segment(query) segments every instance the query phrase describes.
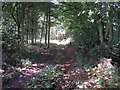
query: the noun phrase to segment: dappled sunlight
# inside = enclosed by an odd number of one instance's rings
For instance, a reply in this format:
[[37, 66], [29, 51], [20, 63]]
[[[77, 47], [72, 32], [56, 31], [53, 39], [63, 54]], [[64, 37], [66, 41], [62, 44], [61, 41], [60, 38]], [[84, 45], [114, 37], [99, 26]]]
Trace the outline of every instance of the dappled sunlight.
[[[76, 56], [75, 51], [72, 47], [68, 45], [68, 46], [52, 44], [50, 49], [44, 48], [39, 48], [39, 46], [33, 47], [27, 47], [24, 49], [28, 51], [26, 53], [27, 57], [28, 55], [34, 59], [34, 62], [29, 58], [20, 59], [21, 63], [21, 64], [14, 68], [15, 67], [12, 67], [13, 69], [5, 71], [4, 75], [2, 77], [11, 79], [9, 84], [7, 85], [15, 88], [16, 87], [29, 87], [29, 88], [37, 86], [40, 88], [49, 87], [62, 88], [60, 89], [73, 88], [80, 89], [84, 87], [85, 88], [89, 88], [89, 89], [98, 87], [102, 88], [102, 84], [99, 84], [99, 82], [103, 83], [103, 81], [104, 81], [109, 84], [106, 85], [111, 85], [111, 84], [107, 82], [113, 82], [112, 79], [116, 77], [110, 75], [112, 75], [113, 71], [110, 70], [116, 68], [111, 64], [112, 60], [113, 59], [107, 59], [105, 58], [101, 59], [100, 63], [98, 63], [95, 67], [90, 69], [88, 68], [85, 69], [83, 65]], [[16, 60], [19, 60], [17, 57]], [[11, 71], [16, 70], [13, 72]]]
[[70, 66], [70, 64], [56, 64], [56, 66], [62, 66], [60, 67]]
[[0, 10], [0, 15], [4, 14], [0, 21], [1, 25], [1, 33], [2, 37], [0, 45], [2, 45], [2, 57], [0, 58], [2, 61], [2, 67], [0, 70], [0, 75], [2, 78], [2, 85], [3, 89], [9, 88], [18, 89], [27, 88], [32, 89], [36, 88], [45, 89], [66, 90], [71, 89], [75, 90], [87, 89], [93, 90], [99, 88], [120, 88], [120, 43], [120, 30], [119, 32], [120, 26], [119, 24], [120, 20], [120, 2], [98, 2], [98, 0], [94, 2], [89, 2], [90, 0], [86, 3], [80, 2], [72, 2], [72, 0], [69, 0], [70, 2], [67, 3], [68, 0], [64, 2], [56, 2], [59, 0], [53, 0], [50, 2], [22, 2], [24, 3], [18, 2], [3, 2], [1, 3], [3, 14]]
[[[111, 63], [112, 60], [110, 59], [102, 58], [100, 63], [97, 64], [97, 67], [95, 67], [90, 70], [88, 68], [85, 70], [82, 65], [83, 64], [80, 64], [78, 59], [77, 59], [75, 54], [71, 47], [64, 47], [58, 48], [54, 46], [52, 47], [54, 47], [51, 51], [47, 50], [43, 50], [36, 54], [37, 56], [36, 60], [40, 62], [38, 63], [33, 63], [28, 59], [21, 59], [22, 63], [23, 66], [17, 67], [16, 70], [19, 71], [19, 74], [14, 75], [14, 73], [9, 73], [8, 71], [7, 75], [17, 77], [14, 81], [13, 83], [9, 84], [10, 86], [14, 87], [15, 84], [15, 87], [33, 87], [37, 85], [41, 88], [47, 87], [47, 84], [52, 86], [49, 87], [53, 87], [55, 85], [58, 87], [63, 89], [75, 87], [78, 89], [85, 87], [86, 88], [90, 88], [102, 87], [102, 85], [98, 84], [99, 81], [105, 79], [103, 80], [109, 81], [114, 77], [108, 77], [108, 74], [113, 72], [109, 71], [112, 69], [115, 69], [113, 65]], [[47, 53], [47, 52], [51, 53], [49, 55], [43, 54], [40, 53], [42, 52]], [[50, 60], [51, 55], [55, 56]], [[43, 58], [40, 57], [44, 55], [44, 61]], [[106, 72], [110, 72], [108, 73], [106, 75]], [[57, 52], [53, 51], [56, 50]], [[101, 79], [102, 78], [104, 79]], [[58, 85], [60, 86], [57, 86]]]
[[3, 73], [5, 71], [1, 69], [0, 68], [0, 73]]
[[[81, 84], [83, 87], [90, 88], [98, 88], [107, 87], [105, 88], [118, 87], [119, 85], [119, 77], [117, 75], [117, 69], [111, 64], [112, 60], [113, 59], [108, 59], [105, 58], [101, 59], [101, 60], [97, 65], [97, 67], [91, 68], [92, 69], [87, 71], [88, 75], [88, 77], [89, 79], [83, 82], [81, 82]], [[114, 86], [115, 85], [117, 86]]]
[[71, 38], [66, 38], [68, 39], [64, 39], [60, 41], [61, 40], [50, 40], [51, 43], [54, 43], [60, 45], [66, 45], [70, 43], [71, 42], [73, 42], [73, 39]]
[[46, 65], [44, 64], [32, 64], [33, 67], [44, 66]]

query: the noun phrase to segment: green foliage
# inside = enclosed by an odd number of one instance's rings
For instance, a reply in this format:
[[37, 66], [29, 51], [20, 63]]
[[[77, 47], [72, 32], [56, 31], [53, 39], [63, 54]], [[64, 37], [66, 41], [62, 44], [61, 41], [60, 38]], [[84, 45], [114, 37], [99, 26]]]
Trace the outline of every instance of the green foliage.
[[2, 39], [3, 43], [2, 41], [3, 47], [2, 46], [3, 50], [3, 53], [6, 53], [6, 56], [11, 57], [12, 57], [12, 56], [15, 52], [17, 50], [14, 50], [18, 47], [17, 46], [15, 38], [16, 40], [16, 34], [12, 33], [15, 31], [13, 30], [8, 28], [7, 31], [5, 29], [2, 33]]
[[[89, 60], [92, 56], [92, 58], [97, 57], [97, 58], [101, 57], [113, 58], [113, 60], [119, 62], [120, 58], [120, 24], [119, 26], [120, 18], [120, 12], [119, 8], [120, 6], [120, 2], [115, 2], [111, 3], [107, 2], [99, 2], [101, 3], [94, 2], [88, 3], [82, 2], [64, 3], [55, 4], [50, 2], [42, 3], [44, 2], [34, 3], [28, 3], [15, 2], [11, 3], [9, 2], [5, 2], [3, 7], [2, 9], [4, 13], [3, 14], [3, 20], [2, 22], [4, 30], [2, 30], [2, 42], [3, 46], [2, 48], [3, 52], [3, 56], [11, 59], [3, 62], [3, 69], [6, 70], [10, 70], [10, 72], [15, 70], [14, 67], [21, 66], [27, 66], [31, 65], [34, 60], [34, 63], [38, 55], [36, 51], [42, 46], [40, 46], [35, 44], [35, 40], [37, 37], [41, 35], [41, 41], [42, 39], [42, 33], [44, 38], [45, 34], [45, 33], [50, 31], [50, 29], [46, 31], [45, 29], [57, 24], [62, 23], [63, 30], [66, 30], [66, 35], [71, 37], [74, 39], [75, 45], [74, 49], [76, 50], [76, 53], [85, 70], [90, 74], [90, 78], [93, 81], [89, 81], [86, 86], [80, 82], [80, 81], [76, 84], [78, 88], [87, 88], [87, 85], [90, 85], [93, 89], [98, 87], [100, 88], [119, 87], [119, 79], [118, 70], [109, 68], [110, 67], [100, 67], [104, 64], [99, 64], [98, 68], [97, 66], [92, 68], [89, 63], [90, 63]], [[71, 81], [65, 80], [60, 81], [57, 79], [63, 75], [63, 72], [59, 70], [62, 67], [54, 66], [48, 66], [41, 72], [37, 74], [32, 78], [32, 82], [27, 86], [30, 88], [51, 88], [59, 86], [55, 82], [59, 82], [59, 85], [64, 82], [66, 82], [67, 83]], [[47, 49], [44, 45], [43, 47], [42, 52], [38, 52], [45, 55], [50, 53], [49, 52], [52, 48], [52, 47], [56, 46], [59, 52], [59, 48], [64, 47], [61, 45], [56, 45], [52, 43], [50, 49]], [[4, 73], [3, 80], [4, 83], [6, 83], [13, 77]], [[61, 52], [56, 55], [55, 60], [61, 60], [65, 58], [61, 56], [60, 57]], [[27, 49], [23, 47], [25, 43], [28, 48], [31, 44], [32, 49]], [[51, 20], [47, 20], [47, 15], [50, 16]], [[101, 37], [105, 40], [101, 43]], [[29, 39], [31, 39], [31, 43], [29, 44], [28, 43]], [[18, 58], [14, 60], [10, 57], [13, 57]], [[50, 34], [47, 33], [46, 36], [50, 37]], [[37, 47], [39, 48], [35, 51], [34, 49], [36, 48]], [[72, 65], [77, 67], [77, 64]], [[99, 32], [103, 30], [103, 33]], [[45, 17], [45, 20], [42, 19]], [[48, 43], [49, 45], [49, 41], [48, 39]]]
[[108, 65], [110, 66], [107, 65], [109, 62], [106, 63], [106, 60], [103, 61], [105, 62], [99, 63], [97, 67], [91, 68], [88, 70], [87, 71], [89, 75], [89, 78], [92, 80], [88, 81], [88, 85], [91, 84], [95, 85], [91, 87], [96, 88], [116, 88], [120, 87], [119, 79], [120, 81], [120, 79], [117, 68], [113, 67], [115, 66]]
[[17, 67], [12, 66], [8, 63], [3, 62], [2, 65], [3, 72], [2, 75], [2, 83], [5, 84], [9, 83], [10, 80], [16, 77], [17, 74], [18, 76], [19, 72], [16, 68]]
[[22, 59], [20, 60], [21, 62], [21, 66], [22, 66], [26, 67], [31, 65], [32, 63], [30, 60], [26, 59]]
[[[115, 58], [119, 59], [119, 51], [118, 47], [115, 49], [119, 42], [119, 24], [117, 24], [119, 22], [118, 18], [116, 14], [116, 13], [120, 12], [118, 10], [119, 3], [97, 3], [91, 2], [93, 3], [63, 3], [63, 15], [65, 20], [63, 21], [66, 23], [64, 23], [67, 28], [66, 33], [69, 36], [73, 38], [76, 44], [76, 46], [75, 48], [79, 49], [84, 48], [89, 50], [86, 52], [91, 54], [91, 56], [96, 56], [96, 58], [99, 58], [100, 56], [110, 58]], [[100, 35], [100, 31], [98, 27], [100, 26], [100, 21], [102, 21], [103, 27], [103, 35]], [[82, 55], [78, 53], [78, 56], [84, 64], [83, 60], [84, 61], [85, 61], [83, 56]], [[102, 44], [100, 42], [100, 38], [101, 36], [104, 40]], [[111, 25], [112, 26], [107, 26], [107, 25], [110, 21]], [[107, 33], [107, 36], [105, 37], [104, 33]], [[83, 54], [81, 51], [77, 51], [80, 52]], [[73, 6], [75, 5], [76, 7]], [[114, 24], [115, 22], [116, 24]], [[109, 28], [109, 32], [108, 30]], [[112, 37], [112, 41], [111, 39]], [[116, 6], [118, 7], [115, 7]], [[110, 31], [111, 30], [113, 31]]]
[[82, 54], [83, 53], [78, 52], [77, 54], [79, 55], [77, 55], [81, 63], [85, 65], [86, 63], [87, 65], [87, 62], [84, 58]]
[[112, 58], [113, 60], [114, 61], [119, 63], [118, 59], [119, 61], [120, 52], [120, 48], [119, 50], [120, 45], [119, 42], [113, 42], [109, 43], [107, 45], [107, 43], [100, 45], [99, 45], [95, 47], [90, 49], [89, 52], [92, 56], [96, 56], [99, 57], [100, 56], [108, 58]]
[[58, 69], [62, 68], [58, 66], [50, 66], [46, 67], [43, 71], [38, 73], [39, 74], [34, 75], [33, 79], [32, 77], [32, 82], [28, 84], [28, 88], [52, 88], [57, 87], [57, 83], [56, 82], [57, 78], [61, 76], [62, 74], [63, 76], [63, 72], [62, 72]]
[[2, 83], [5, 84], [9, 82], [12, 78], [10, 75], [4, 75], [4, 77], [2, 79]]

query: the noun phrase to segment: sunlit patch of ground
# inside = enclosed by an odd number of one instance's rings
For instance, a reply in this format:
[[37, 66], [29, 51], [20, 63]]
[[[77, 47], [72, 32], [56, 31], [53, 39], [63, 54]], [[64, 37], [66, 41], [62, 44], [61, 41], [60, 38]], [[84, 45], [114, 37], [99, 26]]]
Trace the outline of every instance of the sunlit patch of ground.
[[[45, 84], [46, 83], [51, 82], [49, 83], [54, 83], [60, 86], [56, 87], [55, 86], [56, 90], [61, 89], [71, 88], [75, 88], [79, 89], [84, 87], [87, 88], [92, 89], [90, 88], [103, 87], [99, 84], [97, 84], [99, 80], [101, 80], [105, 79], [107, 81], [111, 80], [111, 78], [118, 78], [116, 77], [110, 77], [110, 74], [108, 78], [108, 71], [109, 72], [112, 70], [109, 68], [113, 68], [114, 69], [113, 65], [111, 63], [111, 59], [107, 59], [101, 60], [101, 64], [100, 62], [97, 67], [95, 67], [90, 70], [85, 70], [82, 65], [76, 57], [74, 50], [73, 51], [72, 47], [65, 47], [65, 46], [58, 48], [58, 47], [53, 45], [52, 49], [51, 50], [38, 48], [34, 48], [28, 47], [30, 49], [26, 49], [29, 51], [34, 53], [36, 58], [37, 63], [32, 63], [28, 60], [22, 60], [25, 62], [24, 65], [25, 66], [19, 67], [16, 69], [20, 72], [11, 82], [10, 80], [9, 86], [12, 87], [17, 88], [28, 87], [27, 83], [38, 85], [38, 87], [43, 87]], [[37, 77], [36, 82], [33, 80], [34, 83], [31, 83], [31, 78], [35, 78], [33, 77]], [[11, 71], [7, 73], [9, 75], [8, 73], [13, 72]], [[44, 85], [43, 86], [39, 86], [42, 85]], [[105, 74], [106, 72], [107, 74]], [[103, 79], [101, 79], [102, 77]], [[54, 79], [51, 79], [52, 78]]]
[[49, 42], [54, 43], [55, 43], [59, 45], [62, 44], [63, 45], [70, 44], [68, 43], [73, 42], [73, 39], [71, 38], [66, 38], [68, 39], [58, 40], [52, 40]]
[[32, 64], [31, 66], [22, 68], [18, 68], [18, 71], [19, 69], [22, 74], [30, 76], [38, 72], [42, 71], [42, 68], [46, 67], [46, 64]]
[[[71, 38], [66, 38], [68, 39], [58, 40], [50, 40], [50, 43], [54, 43], [60, 45], [65, 45], [71, 43], [69, 42], [73, 42], [73, 39]], [[42, 40], [41, 43], [45, 43], [45, 40]], [[39, 40], [35, 41], [38, 43], [41, 41]], [[30, 44], [31, 42], [31, 40], [27, 40], [29, 41]]]
[[[43, 71], [41, 70], [47, 66], [47, 64], [41, 63], [39, 64], [32, 64], [31, 66], [25, 67], [18, 67], [17, 69], [20, 73], [16, 76], [14, 76], [18, 78], [14, 78], [6, 87], [14, 88], [18, 88], [27, 87], [27, 83], [30, 82], [30, 77], [31, 77], [35, 74], [41, 71]], [[9, 74], [9, 76], [15, 73], [10, 74], [12, 73], [7, 73], [8, 76]]]
[[[55, 47], [54, 46], [53, 51], [47, 50], [46, 51], [43, 49], [44, 50], [36, 49], [40, 51], [37, 52], [39, 53], [35, 52], [37, 56], [37, 60], [40, 61], [47, 62], [45, 63], [39, 63], [29, 64], [28, 67], [26, 63], [30, 62], [29, 61], [28, 59], [28, 61], [24, 63], [24, 67], [20, 67], [16, 69], [21, 72], [20, 73], [17, 77], [16, 75], [16, 78], [12, 80], [9, 86], [13, 87], [17, 88], [16, 87], [20, 88], [21, 87], [27, 87], [27, 85], [25, 85], [31, 81], [30, 78], [31, 77], [39, 72], [44, 72], [42, 71], [46, 68], [48, 68], [52, 65], [54, 67], [58, 66], [62, 68], [57, 70], [59, 70], [63, 72], [64, 73], [62, 77], [58, 80], [71, 80], [72, 83], [73, 78], [72, 80], [69, 78], [74, 77], [75, 79], [76, 75], [82, 74], [81, 73], [73, 71], [74, 66], [72, 65], [75, 61], [76, 62], [74, 53], [72, 52], [75, 52], [71, 49], [66, 47], [62, 47], [61, 49], [57, 47]], [[50, 55], [46, 57], [45, 55], [44, 58], [46, 60], [42, 60], [44, 59], [40, 57], [46, 54], [43, 53], [47, 53], [52, 54], [56, 57], [53, 57], [53, 60], [49, 60], [49, 58], [52, 56]], [[67, 84], [63, 83], [62, 87], [66, 85]], [[58, 61], [58, 63], [54, 63], [57, 59]], [[32, 50], [36, 50], [34, 49], [32, 49], [31, 47], [30, 51]], [[57, 72], [56, 71], [56, 75], [57, 75], [59, 75], [59, 71], [58, 74], [57, 74]], [[58, 52], [60, 53], [55, 53]], [[50, 61], [51, 63], [48, 62]], [[67, 72], [69, 71], [70, 73]], [[74, 60], [73, 58], [74, 56]], [[68, 84], [70, 84], [69, 82]], [[60, 58], [61, 57], [63, 58]]]

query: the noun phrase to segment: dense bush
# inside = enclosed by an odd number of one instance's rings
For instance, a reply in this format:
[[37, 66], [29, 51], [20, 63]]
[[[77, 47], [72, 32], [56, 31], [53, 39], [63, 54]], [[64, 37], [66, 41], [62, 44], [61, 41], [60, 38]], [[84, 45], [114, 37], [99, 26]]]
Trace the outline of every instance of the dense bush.
[[18, 76], [19, 71], [13, 66], [9, 64], [11, 63], [7, 63], [3, 62], [2, 65], [2, 71], [3, 69], [2, 76], [2, 83], [5, 84], [9, 83], [10, 80], [16, 77], [17, 74]]
[[104, 59], [106, 58], [102, 59], [100, 63], [96, 66], [92, 68], [89, 68], [87, 71], [89, 75], [89, 81], [88, 82], [84, 82], [84, 83], [87, 87], [96, 88], [120, 88], [120, 82], [119, 84], [120, 80], [120, 77], [118, 71], [119, 73], [118, 68], [114, 67], [111, 63], [111, 59]]

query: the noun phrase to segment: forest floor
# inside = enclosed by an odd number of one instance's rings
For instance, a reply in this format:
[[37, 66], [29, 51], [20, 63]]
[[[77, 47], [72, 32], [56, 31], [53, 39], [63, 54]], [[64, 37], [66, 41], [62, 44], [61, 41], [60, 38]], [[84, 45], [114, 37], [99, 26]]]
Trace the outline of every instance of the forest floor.
[[[17, 67], [17, 70], [21, 71], [15, 75], [14, 74], [14, 78], [10, 79], [8, 83], [3, 85], [3, 88], [28, 88], [29, 84], [36, 84], [31, 87], [42, 85], [44, 86], [42, 87], [45, 88], [48, 86], [44, 84], [50, 82], [52, 83], [53, 81], [54, 83], [59, 86], [53, 86], [53, 83], [52, 85], [55, 89], [56, 90], [61, 90], [67, 88], [72, 88], [78, 86], [76, 87], [81, 88], [80, 84], [81, 85], [85, 85], [88, 87], [86, 88], [102, 87], [102, 85], [97, 85], [96, 83], [98, 82], [92, 82], [99, 79], [101, 80], [104, 76], [108, 77], [105, 79], [107, 83], [108, 83], [111, 77], [110, 76], [110, 75], [104, 73], [104, 70], [110, 72], [110, 69], [106, 69], [106, 66], [110, 67], [114, 67], [113, 66], [110, 62], [110, 59], [106, 59], [103, 64], [99, 64], [99, 66], [94, 68], [93, 68], [92, 72], [87, 72], [82, 64], [78, 58], [72, 46], [71, 45], [67, 46], [63, 45], [59, 46], [57, 45], [53, 45], [51, 49], [42, 49], [38, 47], [28, 47], [25, 49], [24, 50], [29, 52], [30, 51], [34, 53], [28, 53], [28, 54], [25, 52], [26, 55], [34, 56], [35, 60], [36, 61], [28, 65], [27, 64], [26, 65], [27, 61], [24, 66], [21, 66]], [[44, 76], [37, 76], [37, 74], [40, 75], [38, 74], [43, 72]], [[14, 72], [15, 71], [10, 71], [5, 74], [8, 75], [12, 72]], [[59, 68], [53, 69], [49, 69], [52, 67], [61, 67]], [[37, 77], [36, 81], [33, 81], [33, 79], [36, 75]], [[59, 75], [60, 72], [62, 72], [62, 75]], [[46, 76], [45, 74], [49, 74]], [[107, 87], [109, 84], [107, 85], [106, 83]], [[44, 72], [46, 73], [44, 74]], [[112, 78], [114, 78], [113, 76]], [[52, 78], [54, 79], [51, 79]]]
[[[42, 71], [45, 67], [49, 67], [51, 65], [57, 66], [61, 66], [62, 67], [61, 70], [64, 71], [64, 75], [62, 76], [65, 76], [61, 79], [69, 79], [70, 75], [71, 76], [74, 78], [73, 82], [70, 82], [72, 83], [78, 81], [80, 80], [78, 79], [82, 79], [83, 81], [88, 79], [87, 74], [88, 73], [82, 72], [83, 73], [77, 72], [75, 74], [75, 66], [77, 69], [77, 67], [81, 69], [83, 68], [81, 64], [79, 62], [79, 58], [78, 60], [75, 54], [75, 52], [71, 46], [67, 47], [66, 46], [62, 46], [61, 48], [54, 46], [55, 47], [50, 50], [48, 50], [42, 51], [42, 53], [45, 52], [44, 54], [41, 54], [41, 49], [39, 52], [39, 49], [35, 49], [38, 50], [34, 52], [37, 52], [36, 59], [37, 57], [36, 63], [34, 63], [27, 67], [19, 67], [20, 70], [21, 68], [21, 73], [18, 74], [14, 79], [10, 80], [8, 84], [3, 87], [14, 88], [27, 88], [27, 82], [28, 84], [31, 80], [32, 76], [36, 74], [36, 73], [41, 71], [42, 73]], [[68, 74], [68, 72], [72, 72], [74, 74]], [[63, 83], [62, 83], [65, 88], [66, 83]], [[78, 76], [81, 78], [76, 78]], [[70, 85], [70, 83], [68, 83], [66, 84]], [[48, 54], [45, 54], [46, 52]]]

